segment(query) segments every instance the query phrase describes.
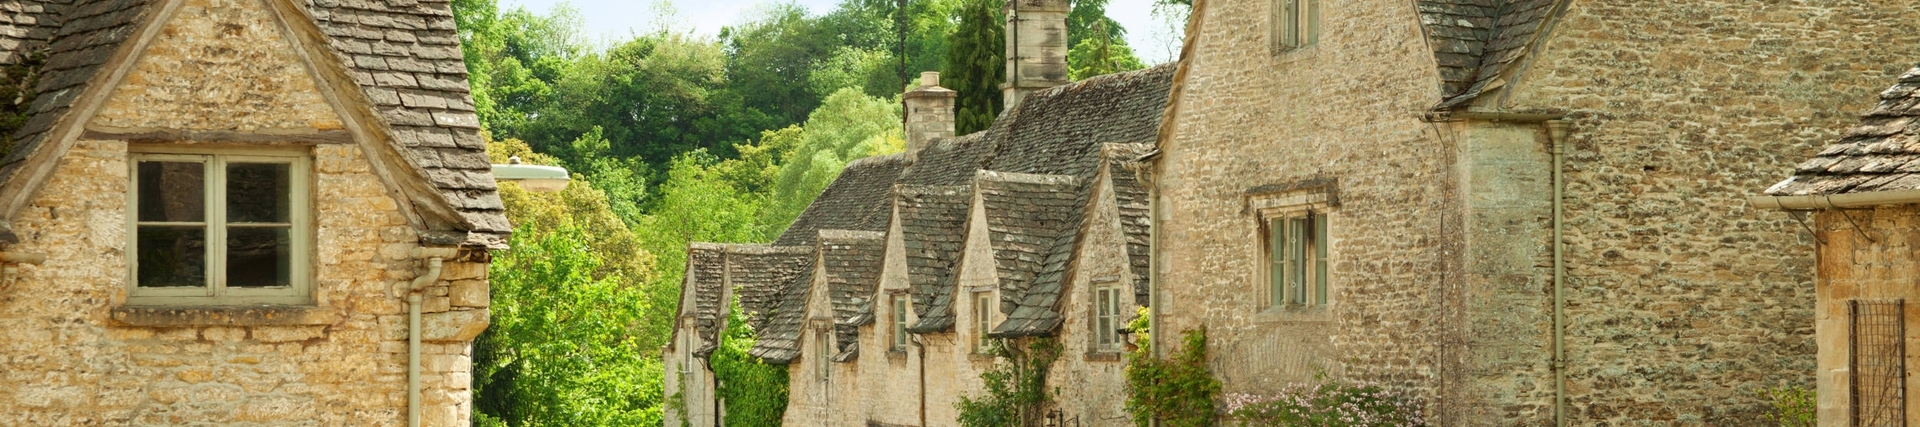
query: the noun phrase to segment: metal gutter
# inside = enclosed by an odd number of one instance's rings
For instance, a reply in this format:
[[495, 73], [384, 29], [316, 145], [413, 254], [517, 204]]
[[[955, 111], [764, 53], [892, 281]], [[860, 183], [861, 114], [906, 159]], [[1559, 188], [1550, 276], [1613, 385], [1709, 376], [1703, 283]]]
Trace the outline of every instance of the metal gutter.
[[1920, 204], [1920, 190], [1896, 190], [1875, 192], [1822, 195], [1786, 196], [1752, 196], [1747, 199], [1754, 208], [1776, 210], [1823, 210], [1861, 208], [1892, 205]]

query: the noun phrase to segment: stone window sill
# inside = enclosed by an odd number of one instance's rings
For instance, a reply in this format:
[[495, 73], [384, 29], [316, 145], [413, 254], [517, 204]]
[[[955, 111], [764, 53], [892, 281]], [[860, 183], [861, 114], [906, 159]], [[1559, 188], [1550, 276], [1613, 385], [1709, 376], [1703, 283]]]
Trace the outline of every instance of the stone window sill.
[[1332, 319], [1330, 314], [1325, 306], [1307, 306], [1288, 305], [1284, 306], [1271, 306], [1254, 315], [1255, 323], [1271, 324], [1275, 323], [1290, 324], [1321, 324], [1330, 323]]
[[1084, 355], [1084, 360], [1090, 362], [1118, 362], [1122, 361], [1122, 357], [1120, 353], [1114, 352], [1091, 352]]
[[342, 319], [340, 313], [331, 309], [313, 306], [293, 306], [268, 305], [262, 306], [204, 307], [155, 307], [145, 306], [115, 307], [110, 314], [114, 320], [124, 325], [149, 327], [231, 326], [327, 325], [337, 323]]

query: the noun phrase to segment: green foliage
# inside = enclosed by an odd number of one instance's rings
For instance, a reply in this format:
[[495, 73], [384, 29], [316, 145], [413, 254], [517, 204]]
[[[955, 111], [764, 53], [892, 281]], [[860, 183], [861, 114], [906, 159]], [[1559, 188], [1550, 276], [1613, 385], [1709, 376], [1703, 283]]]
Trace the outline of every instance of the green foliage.
[[1097, 29], [1106, 25], [1104, 21], [1095, 22], [1096, 31], [1094, 35], [1084, 38], [1077, 44], [1073, 45], [1068, 54], [1068, 60], [1071, 80], [1081, 80], [1095, 76], [1142, 69], [1146, 66], [1136, 57], [1123, 39]]
[[18, 63], [0, 68], [0, 156], [4, 156], [11, 151], [15, 142], [13, 138], [14, 133], [24, 126], [29, 118], [28, 110], [38, 93], [34, 90], [39, 78], [38, 70], [44, 62], [44, 54], [30, 54]]
[[1008, 347], [1005, 340], [995, 340], [992, 353], [997, 359], [993, 368], [981, 373], [986, 393], [978, 397], [962, 396], [956, 407], [960, 412], [958, 420], [963, 427], [1007, 427], [1040, 426], [1044, 420], [1044, 411], [1051, 399], [1046, 382], [1046, 377], [1052, 364], [1059, 358], [1062, 348], [1053, 338], [1038, 338], [1031, 341], [1024, 352]]
[[1214, 398], [1220, 392], [1221, 384], [1209, 371], [1206, 363], [1206, 332], [1203, 328], [1184, 332], [1180, 351], [1163, 360], [1152, 356], [1150, 341], [1128, 355], [1128, 363], [1125, 369], [1128, 392], [1126, 407], [1132, 415], [1136, 425], [1144, 427], [1152, 425], [1153, 420], [1159, 420], [1162, 426], [1175, 427], [1202, 427], [1212, 425], [1215, 414]]
[[962, 0], [958, 26], [949, 37], [949, 48], [942, 78], [942, 85], [957, 92], [956, 103], [956, 133], [963, 135], [987, 129], [1003, 108], [1003, 101], [999, 86], [1004, 80], [1005, 71], [1004, 54], [1004, 24], [1001, 12], [1003, 0]]
[[748, 354], [756, 340], [756, 335], [747, 325], [736, 297], [720, 346], [710, 355], [710, 362], [716, 377], [722, 379], [716, 391], [724, 406], [724, 424], [742, 426], [773, 426], [781, 424], [788, 401], [789, 392], [787, 371], [784, 366], [772, 365]]
[[1817, 397], [1815, 391], [1801, 387], [1779, 387], [1759, 391], [1760, 397], [1769, 401], [1770, 407], [1765, 415], [1766, 419], [1781, 427], [1813, 427], [1817, 425]]
[[643, 346], [631, 327], [645, 308], [643, 290], [623, 284], [620, 277], [594, 274], [605, 269], [594, 253], [588, 231], [573, 225], [560, 225], [543, 232], [539, 226], [521, 225], [513, 237], [514, 250], [494, 259], [491, 269], [493, 323], [476, 343], [475, 402], [477, 411], [512, 426], [651, 425], [660, 424], [662, 396], [654, 384], [662, 381], [657, 353]]
[[1310, 427], [1418, 427], [1427, 425], [1419, 402], [1411, 396], [1377, 384], [1367, 383], [1352, 383], [1336, 380], [1322, 374], [1314, 384], [1292, 384], [1275, 396], [1261, 396], [1240, 394], [1227, 396], [1226, 415], [1242, 426]]
[[779, 228], [769, 228], [765, 239], [770, 240], [796, 218], [840, 173], [850, 161], [865, 157], [895, 153], [904, 150], [904, 137], [899, 119], [901, 107], [898, 103], [870, 97], [853, 88], [844, 88], [827, 98], [822, 106], [811, 115], [804, 127], [792, 132], [776, 133], [763, 138], [762, 143], [788, 147], [775, 176], [769, 204], [763, 214], [765, 224], [781, 224]]

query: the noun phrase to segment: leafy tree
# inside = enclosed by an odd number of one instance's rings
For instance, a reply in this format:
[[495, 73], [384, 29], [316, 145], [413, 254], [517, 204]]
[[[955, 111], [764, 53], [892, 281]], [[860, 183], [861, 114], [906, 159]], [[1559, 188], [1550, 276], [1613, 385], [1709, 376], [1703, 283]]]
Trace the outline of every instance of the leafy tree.
[[769, 228], [768, 238], [781, 231], [803, 211], [840, 173], [850, 161], [861, 158], [898, 152], [904, 150], [904, 138], [899, 120], [901, 110], [899, 103], [866, 96], [857, 89], [845, 88], [827, 98], [822, 106], [812, 114], [800, 132], [775, 135], [798, 140], [763, 142], [774, 144], [792, 144], [776, 173], [769, 203], [763, 215], [764, 223], [778, 226]]
[[962, 0], [958, 26], [949, 38], [949, 48], [941, 84], [956, 91], [956, 132], [963, 135], [987, 129], [1003, 108], [999, 86], [1004, 80], [1004, 32], [1001, 14], [1002, 0]]
[[1146, 67], [1134, 55], [1123, 39], [1113, 37], [1107, 32], [1098, 30], [1107, 24], [1096, 21], [1094, 34], [1074, 45], [1068, 53], [1068, 60], [1071, 80], [1080, 80], [1095, 76], [1141, 69]]

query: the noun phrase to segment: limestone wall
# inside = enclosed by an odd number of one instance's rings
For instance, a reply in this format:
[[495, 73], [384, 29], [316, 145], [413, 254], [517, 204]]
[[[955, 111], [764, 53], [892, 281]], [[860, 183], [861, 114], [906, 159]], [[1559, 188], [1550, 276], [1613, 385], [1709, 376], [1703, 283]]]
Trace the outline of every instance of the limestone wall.
[[[1821, 425], [1849, 426], [1851, 411], [1849, 392], [1852, 388], [1849, 301], [1856, 299], [1874, 301], [1904, 300], [1906, 319], [1912, 319], [1920, 301], [1920, 290], [1912, 285], [1920, 279], [1919, 260], [1913, 244], [1920, 235], [1919, 209], [1912, 205], [1819, 213], [1812, 220], [1816, 227], [1820, 244], [1817, 289], [1818, 302], [1814, 311], [1819, 344], [1817, 370], [1819, 417]], [[1911, 372], [1920, 360], [1920, 328], [1906, 327], [1904, 331], [1906, 369]], [[1907, 409], [1920, 405], [1920, 397], [1907, 392], [1905, 399]], [[1908, 391], [1920, 385], [1920, 380], [1908, 374], [1903, 380]], [[1907, 410], [1906, 424], [1920, 423], [1920, 412]]]
[[1511, 85], [1513, 92], [1492, 98], [1511, 110], [1569, 109], [1576, 118], [1568, 146], [1567, 227], [1569, 310], [1569, 403], [1575, 425], [1648, 421], [1664, 425], [1736, 425], [1754, 423], [1764, 403], [1753, 395], [1761, 387], [1813, 385], [1813, 241], [1783, 213], [1750, 209], [1743, 199], [1770, 186], [1849, 127], [1899, 75], [1920, 58], [1920, 3], [1896, 0], [1831, 2], [1726, 0], [1677, 2], [1576, 0], [1554, 30], [1554, 37]]
[[[1070, 284], [1062, 291], [1060, 309], [1065, 321], [1055, 337], [1062, 348], [1061, 355], [1049, 372], [1047, 382], [1049, 389], [1059, 391], [1052, 396], [1062, 424], [1068, 426], [1132, 426], [1131, 415], [1123, 408], [1126, 397], [1124, 369], [1125, 359], [1120, 351], [1102, 351], [1097, 349], [1093, 319], [1096, 314], [1093, 294], [1096, 284], [1126, 289], [1124, 294], [1130, 296], [1132, 280], [1117, 208], [1110, 179], [1100, 175], [1087, 221], [1082, 228], [1079, 257], [1072, 272]], [[1132, 318], [1138, 307], [1129, 296], [1121, 305], [1122, 313], [1116, 321], [1124, 322]]]
[[[1422, 122], [1422, 113], [1438, 102], [1438, 78], [1412, 2], [1385, 0], [1322, 2], [1323, 31], [1316, 45], [1276, 55], [1267, 47], [1269, 0], [1209, 0], [1195, 13], [1203, 15], [1180, 97], [1174, 100], [1173, 135], [1161, 141], [1152, 179], [1156, 185], [1157, 348], [1172, 349], [1180, 332], [1206, 326], [1210, 339], [1210, 366], [1230, 393], [1274, 393], [1288, 383], [1310, 381], [1319, 373], [1405, 385], [1432, 402], [1465, 386], [1466, 378], [1439, 360], [1467, 356], [1459, 326], [1465, 310], [1457, 297], [1464, 283], [1443, 279], [1461, 267], [1457, 249], [1441, 247], [1443, 242], [1461, 240], [1462, 208], [1455, 185], [1459, 139], [1449, 127]], [[1290, 310], [1268, 307], [1258, 217], [1248, 206], [1247, 192], [1263, 186], [1287, 187], [1324, 179], [1336, 180], [1338, 205], [1330, 208], [1330, 298], [1326, 309]], [[1444, 418], [1439, 425], [1458, 425]]]
[[[203, 423], [222, 425], [403, 425], [406, 417], [406, 318], [404, 301], [386, 295], [392, 283], [414, 279], [421, 264], [408, 256], [418, 239], [358, 149], [338, 144], [314, 148], [316, 200], [315, 307], [307, 310], [120, 310], [127, 293], [127, 206], [128, 168], [125, 142], [83, 140], [60, 164], [48, 185], [15, 225], [24, 240], [8, 250], [48, 253], [46, 265], [20, 265], [19, 274], [0, 281], [0, 363], [0, 425], [145, 425]], [[465, 425], [470, 413], [470, 339], [486, 324], [486, 264], [478, 262], [448, 262], [441, 280], [427, 289], [428, 341], [423, 350], [424, 420], [431, 426]]]

